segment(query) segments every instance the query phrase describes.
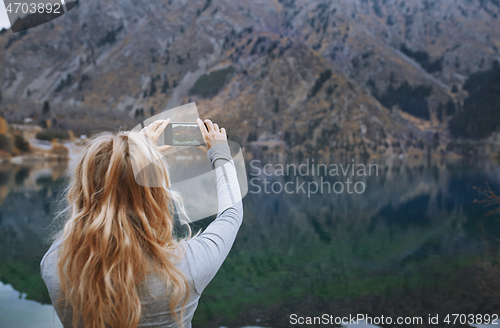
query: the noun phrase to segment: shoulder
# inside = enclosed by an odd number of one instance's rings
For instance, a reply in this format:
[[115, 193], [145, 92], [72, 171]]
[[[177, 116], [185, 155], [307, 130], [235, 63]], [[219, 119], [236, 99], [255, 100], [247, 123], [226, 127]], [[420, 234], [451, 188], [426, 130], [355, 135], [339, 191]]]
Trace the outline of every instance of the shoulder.
[[56, 277], [57, 267], [58, 252], [60, 247], [62, 243], [62, 239], [57, 239], [51, 246], [45, 254], [42, 259], [40, 264], [40, 268], [42, 277], [45, 281], [51, 280]]

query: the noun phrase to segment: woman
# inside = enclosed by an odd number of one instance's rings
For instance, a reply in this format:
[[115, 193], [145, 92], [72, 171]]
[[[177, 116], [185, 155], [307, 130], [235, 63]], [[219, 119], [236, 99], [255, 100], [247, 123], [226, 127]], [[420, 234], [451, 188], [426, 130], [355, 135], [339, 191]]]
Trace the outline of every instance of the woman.
[[[216, 172], [219, 213], [214, 221], [198, 236], [177, 240], [173, 237], [174, 207], [182, 208], [182, 202], [178, 195], [170, 190], [168, 168], [159, 153], [171, 146], [156, 147], [156, 142], [170, 120], [156, 121], [138, 133], [101, 134], [91, 140], [72, 169], [70, 183], [67, 190], [68, 218], [63, 229], [41, 261], [41, 272], [58, 315], [65, 327], [189, 327], [202, 292], [215, 275], [229, 252], [242, 221], [243, 212], [240, 194], [236, 173], [227, 142], [226, 131], [209, 120], [197, 120], [207, 147], [202, 147]], [[138, 183], [138, 179], [151, 179], [151, 176], [164, 182], [162, 187], [148, 187]], [[151, 162], [147, 169], [134, 175], [133, 164], [146, 158]]]

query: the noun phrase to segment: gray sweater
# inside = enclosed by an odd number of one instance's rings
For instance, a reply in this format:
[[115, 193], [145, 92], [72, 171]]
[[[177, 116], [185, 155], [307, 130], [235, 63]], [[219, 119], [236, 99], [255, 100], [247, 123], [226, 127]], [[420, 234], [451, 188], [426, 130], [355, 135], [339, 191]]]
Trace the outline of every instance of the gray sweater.
[[[185, 255], [177, 266], [184, 274], [189, 284], [190, 292], [184, 312], [184, 324], [186, 328], [190, 328], [192, 319], [202, 292], [218, 271], [230, 251], [242, 221], [243, 211], [240, 191], [235, 168], [227, 145], [219, 144], [210, 148], [207, 155], [215, 168], [217, 178], [218, 214], [215, 220], [198, 236], [187, 241], [181, 241], [180, 246], [185, 248]], [[142, 304], [142, 315], [138, 327], [178, 327], [168, 307], [168, 297], [158, 298], [164, 294], [165, 290], [164, 284], [155, 274], [150, 274], [145, 281], [138, 286]], [[41, 271], [42, 277], [48, 289], [52, 303], [56, 305], [59, 295], [59, 278], [57, 272], [57, 251], [62, 241], [57, 239], [52, 245], [41, 261]], [[60, 311], [56, 306], [56, 311], [65, 328], [72, 327], [72, 314], [71, 310]], [[177, 312], [180, 316], [180, 304]]]

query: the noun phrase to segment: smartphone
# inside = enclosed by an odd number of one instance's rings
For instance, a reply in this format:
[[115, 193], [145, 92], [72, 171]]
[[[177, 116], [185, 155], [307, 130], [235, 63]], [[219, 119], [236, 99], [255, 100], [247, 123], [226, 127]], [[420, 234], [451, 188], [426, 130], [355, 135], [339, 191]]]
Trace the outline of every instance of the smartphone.
[[168, 124], [164, 132], [164, 140], [166, 145], [179, 146], [195, 146], [204, 145], [203, 137], [199, 127], [197, 123], [185, 122], [172, 122]]

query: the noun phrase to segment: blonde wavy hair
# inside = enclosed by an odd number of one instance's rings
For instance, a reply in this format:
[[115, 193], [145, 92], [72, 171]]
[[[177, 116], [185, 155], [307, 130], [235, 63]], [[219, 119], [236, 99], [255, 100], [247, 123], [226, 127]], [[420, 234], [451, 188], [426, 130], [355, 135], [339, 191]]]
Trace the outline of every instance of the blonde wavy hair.
[[[165, 297], [168, 291], [170, 309], [179, 326], [183, 326], [183, 315], [189, 292], [188, 283], [183, 273], [174, 265], [185, 253], [179, 250], [179, 239], [173, 237], [175, 204], [182, 209], [182, 202], [179, 195], [169, 189], [170, 183], [167, 165], [161, 156], [142, 134], [118, 132], [118, 134], [102, 133], [91, 139], [80, 157], [70, 170], [70, 181], [66, 193], [67, 205], [66, 212], [68, 217], [59, 236], [63, 241], [59, 251], [58, 272], [60, 279], [60, 307], [71, 306], [73, 327], [77, 327], [79, 323], [86, 327], [107, 327], [136, 328], [141, 316], [141, 302], [137, 287], [151, 271], [161, 275], [166, 284]], [[161, 181], [160, 186], [151, 187], [137, 181], [151, 181]], [[147, 168], [135, 175], [133, 166], [143, 167], [144, 161], [148, 162]], [[175, 310], [181, 302], [180, 319]], [[191, 238], [191, 229], [186, 239]]]

